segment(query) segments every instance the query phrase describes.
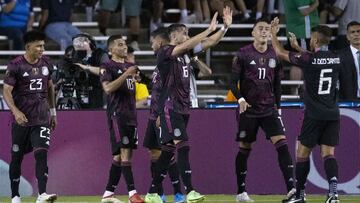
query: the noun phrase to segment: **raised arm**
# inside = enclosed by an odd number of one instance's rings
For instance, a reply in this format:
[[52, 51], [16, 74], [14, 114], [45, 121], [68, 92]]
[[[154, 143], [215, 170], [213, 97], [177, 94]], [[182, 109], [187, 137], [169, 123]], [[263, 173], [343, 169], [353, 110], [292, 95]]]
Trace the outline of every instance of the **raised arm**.
[[205, 50], [219, 43], [219, 42], [225, 34], [228, 28], [231, 26], [232, 22], [232, 9], [231, 11], [230, 7], [226, 6], [223, 10], [223, 20], [224, 24], [222, 28], [208, 38], [204, 40], [201, 44], [202, 44], [202, 49]]
[[279, 30], [279, 20], [276, 16], [271, 22], [271, 32], [272, 36], [271, 37], [272, 45], [276, 53], [276, 55], [281, 59], [290, 62], [289, 55], [289, 51], [285, 50], [277, 38], [277, 34]]
[[171, 55], [174, 56], [178, 56], [183, 54], [192, 49], [201, 42], [211, 33], [216, 30], [217, 22], [217, 17], [218, 13], [216, 12], [213, 17], [211, 22], [209, 26], [206, 30], [195, 36], [187, 40], [181, 44], [177, 45], [173, 50]]

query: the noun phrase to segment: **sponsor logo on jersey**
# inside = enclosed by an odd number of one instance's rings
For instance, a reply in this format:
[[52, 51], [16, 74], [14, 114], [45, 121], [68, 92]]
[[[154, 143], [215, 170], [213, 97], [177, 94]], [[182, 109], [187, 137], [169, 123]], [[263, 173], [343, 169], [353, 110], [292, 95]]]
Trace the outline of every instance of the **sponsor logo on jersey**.
[[117, 73], [120, 74], [124, 73], [119, 69]]
[[21, 76], [26, 77], [30, 75], [26, 72], [23, 72], [25, 73]]
[[43, 66], [42, 69], [42, 75], [47, 76], [49, 75], [49, 71], [47, 67], [45, 66]]
[[268, 66], [271, 68], [275, 68], [276, 66], [276, 60], [272, 58], [270, 58], [269, 61]]
[[256, 65], [256, 63], [253, 59], [250, 63], [250, 65]]

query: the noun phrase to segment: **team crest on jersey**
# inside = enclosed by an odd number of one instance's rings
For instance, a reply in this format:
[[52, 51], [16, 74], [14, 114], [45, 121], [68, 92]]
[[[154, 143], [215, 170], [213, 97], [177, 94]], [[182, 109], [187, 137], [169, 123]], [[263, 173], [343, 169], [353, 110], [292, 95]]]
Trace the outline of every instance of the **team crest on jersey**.
[[100, 72], [101, 75], [104, 75], [106, 71], [105, 69], [101, 69]]
[[264, 65], [266, 61], [266, 59], [262, 57], [259, 59], [259, 61], [260, 65]]
[[269, 61], [268, 66], [271, 68], [275, 68], [276, 66], [276, 60], [272, 58], [270, 58]]
[[119, 69], [117, 73], [120, 74], [124, 73]]
[[48, 67], [44, 66], [42, 68], [42, 75], [47, 76], [49, 75], [49, 72]]
[[38, 75], [39, 73], [39, 68], [32, 68], [32, 74], [34, 75]]

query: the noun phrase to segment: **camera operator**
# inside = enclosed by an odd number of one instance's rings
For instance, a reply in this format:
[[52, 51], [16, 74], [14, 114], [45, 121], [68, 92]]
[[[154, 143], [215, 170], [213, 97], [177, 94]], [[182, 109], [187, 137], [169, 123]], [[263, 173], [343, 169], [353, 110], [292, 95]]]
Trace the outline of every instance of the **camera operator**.
[[[82, 93], [80, 104], [81, 108], [90, 108], [94, 109], [103, 108], [103, 92], [99, 77], [100, 64], [110, 59], [109, 58], [106, 52], [101, 49], [96, 47], [95, 39], [87, 33], [83, 33], [76, 35], [73, 39], [74, 54], [73, 57], [74, 64], [76, 65], [89, 74], [80, 75], [80, 81], [82, 84], [84, 90], [79, 92]], [[88, 97], [86, 97], [86, 93], [88, 93]]]

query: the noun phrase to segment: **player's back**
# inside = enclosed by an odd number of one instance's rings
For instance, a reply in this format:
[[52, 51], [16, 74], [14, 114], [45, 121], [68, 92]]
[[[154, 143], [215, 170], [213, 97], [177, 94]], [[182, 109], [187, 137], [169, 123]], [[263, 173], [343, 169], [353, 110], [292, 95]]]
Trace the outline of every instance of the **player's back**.
[[339, 73], [341, 66], [341, 62], [339, 57], [336, 53], [329, 51], [317, 51], [319, 52], [312, 53], [290, 54], [291, 60], [301, 67], [303, 71], [305, 86], [305, 93], [304, 98], [306, 109], [305, 114], [315, 119], [324, 120], [335, 120], [339, 119], [339, 110], [337, 105], [338, 97], [337, 83], [339, 78]]

